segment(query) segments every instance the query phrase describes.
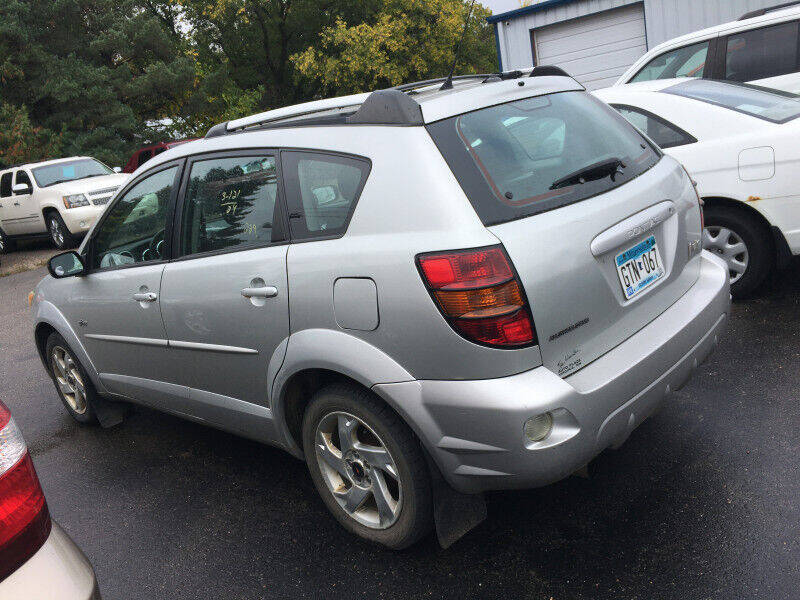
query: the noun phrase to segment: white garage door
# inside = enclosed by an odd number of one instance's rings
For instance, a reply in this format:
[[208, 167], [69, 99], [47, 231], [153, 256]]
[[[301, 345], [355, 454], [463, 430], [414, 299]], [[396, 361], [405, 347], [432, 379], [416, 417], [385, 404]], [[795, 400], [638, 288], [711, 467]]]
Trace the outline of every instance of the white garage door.
[[612, 85], [624, 71], [647, 51], [643, 4], [636, 4], [532, 30], [532, 40], [535, 45], [536, 65], [558, 65], [589, 89], [598, 89]]

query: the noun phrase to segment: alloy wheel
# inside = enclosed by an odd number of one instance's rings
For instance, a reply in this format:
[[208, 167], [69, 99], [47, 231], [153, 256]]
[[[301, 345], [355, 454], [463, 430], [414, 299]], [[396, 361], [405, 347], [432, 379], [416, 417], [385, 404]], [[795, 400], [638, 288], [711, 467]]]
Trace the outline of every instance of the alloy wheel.
[[84, 414], [87, 409], [86, 389], [76, 363], [68, 351], [60, 346], [55, 346], [52, 351], [51, 358], [52, 367], [57, 386], [71, 409], [78, 414]]
[[333, 412], [326, 415], [318, 424], [315, 435], [315, 448], [317, 460], [325, 483], [341, 508], [358, 523], [373, 529], [386, 529], [395, 523], [400, 515], [402, 504], [402, 488], [396, 464], [387, 448], [377, 435], [365, 422], [351, 414], [343, 412]]
[[64, 244], [64, 234], [60, 225], [57, 219], [53, 218], [50, 221], [51, 237], [58, 247], [62, 247]]
[[749, 262], [749, 253], [746, 245], [742, 238], [735, 231], [719, 226], [707, 226], [703, 232], [703, 248], [717, 254], [727, 263], [731, 284], [737, 282], [746, 272]]

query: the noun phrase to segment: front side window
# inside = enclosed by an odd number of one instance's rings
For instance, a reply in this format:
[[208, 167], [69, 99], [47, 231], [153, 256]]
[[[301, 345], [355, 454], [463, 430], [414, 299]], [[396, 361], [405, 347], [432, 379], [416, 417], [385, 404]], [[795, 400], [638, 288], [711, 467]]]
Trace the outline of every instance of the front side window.
[[791, 22], [729, 35], [727, 42], [725, 79], [742, 82], [757, 80], [791, 73], [798, 70], [798, 22]]
[[742, 83], [700, 80], [683, 82], [662, 90], [663, 93], [669, 93], [705, 102], [726, 108], [768, 121], [780, 124], [793, 120], [800, 116], [800, 96], [787, 92]]
[[638, 176], [657, 162], [661, 156], [633, 127], [611, 108], [584, 92], [562, 92], [489, 107], [427, 125], [428, 130], [485, 225], [505, 222], [582, 200], [617, 187]]
[[656, 57], [648, 63], [631, 79], [629, 83], [681, 77], [689, 77], [702, 78], [704, 74], [710, 41], [706, 41], [667, 52]]
[[0, 197], [8, 197], [12, 195], [12, 172], [8, 172], [3, 174], [0, 178]]
[[145, 178], [131, 188], [116, 202], [109, 209], [92, 241], [91, 260], [91, 268], [107, 268], [161, 260], [164, 256], [165, 233], [168, 221], [172, 194], [177, 167], [171, 167]]
[[282, 156], [284, 176], [286, 182], [287, 200], [290, 207], [290, 225], [293, 239], [305, 239], [337, 236], [344, 234], [371, 167], [366, 160], [349, 157], [306, 152], [284, 152]]
[[274, 241], [274, 234], [281, 231], [276, 205], [278, 187], [276, 169], [276, 159], [272, 156], [242, 156], [229, 158], [219, 158], [197, 161], [192, 164], [183, 210], [181, 237], [181, 250], [183, 255], [217, 251], [236, 247], [268, 244]]
[[30, 188], [32, 188], [32, 184], [30, 178], [27, 173], [23, 170], [19, 170], [16, 172], [14, 184], [20, 184], [28, 186]]
[[623, 105], [613, 104], [612, 106], [620, 112], [624, 117], [641, 131], [645, 133], [657, 144], [663, 149], [694, 143], [698, 140], [677, 126], [656, 115], [635, 107]]
[[94, 159], [78, 159], [35, 168], [32, 170], [33, 176], [39, 186], [43, 188], [60, 183], [86, 178], [113, 174], [113, 171], [105, 165]]

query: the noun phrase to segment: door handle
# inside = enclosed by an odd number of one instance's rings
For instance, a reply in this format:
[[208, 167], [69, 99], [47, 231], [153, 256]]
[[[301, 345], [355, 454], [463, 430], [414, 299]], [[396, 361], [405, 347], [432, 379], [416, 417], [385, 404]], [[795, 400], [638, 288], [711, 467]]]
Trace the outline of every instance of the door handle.
[[248, 287], [241, 290], [242, 296], [246, 298], [268, 298], [278, 296], [278, 289], [273, 286], [265, 286], [263, 287]]
[[136, 293], [133, 295], [133, 299], [138, 302], [153, 302], [157, 300], [158, 296], [155, 292], [143, 292], [141, 293]]

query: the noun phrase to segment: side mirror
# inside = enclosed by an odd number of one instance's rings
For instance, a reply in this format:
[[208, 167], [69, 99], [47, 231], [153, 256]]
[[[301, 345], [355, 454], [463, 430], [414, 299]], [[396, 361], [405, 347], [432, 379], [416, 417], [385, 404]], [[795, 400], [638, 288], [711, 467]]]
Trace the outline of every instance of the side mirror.
[[76, 251], [69, 251], [52, 257], [48, 263], [48, 269], [52, 277], [59, 279], [69, 277], [83, 275], [86, 271], [83, 259]]
[[14, 195], [18, 195], [31, 194], [32, 190], [30, 185], [22, 183], [12, 185], [12, 191]]
[[114, 173], [120, 173], [122, 172], [122, 168], [118, 166], [117, 166], [113, 168]]

